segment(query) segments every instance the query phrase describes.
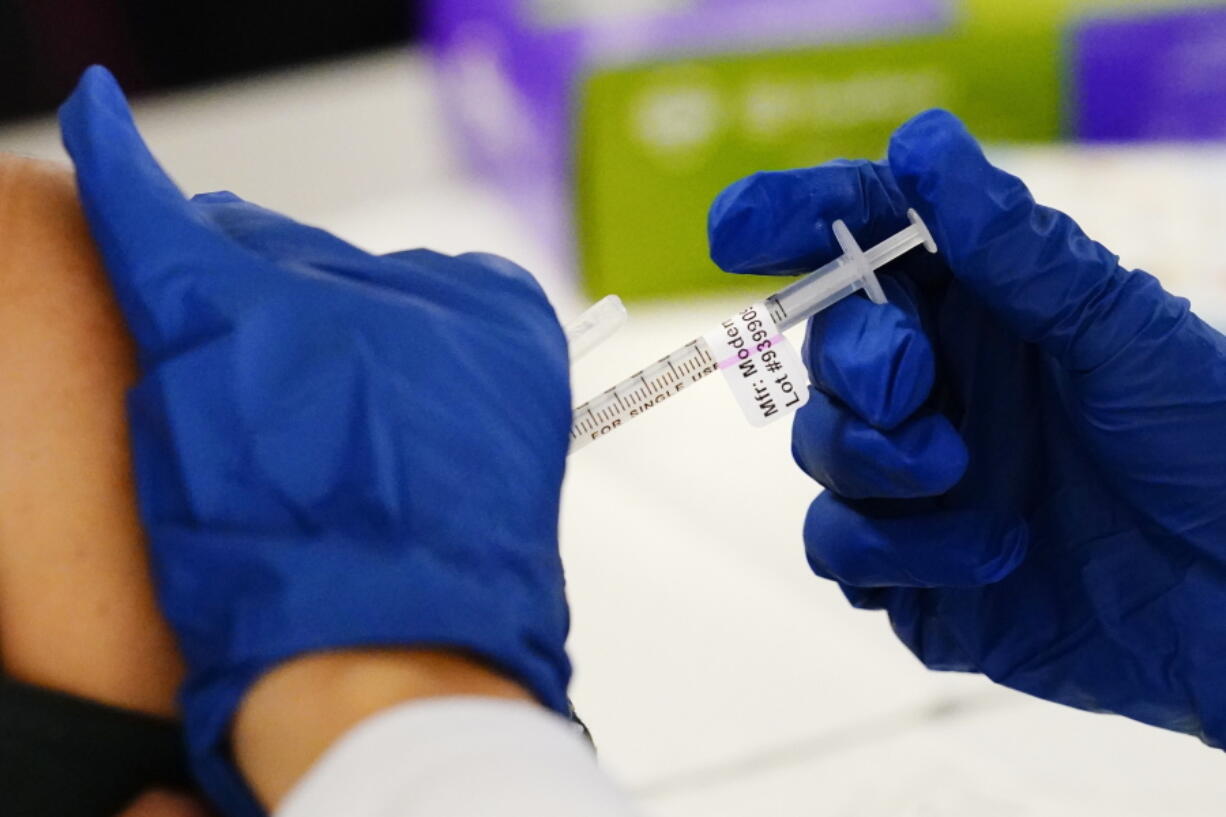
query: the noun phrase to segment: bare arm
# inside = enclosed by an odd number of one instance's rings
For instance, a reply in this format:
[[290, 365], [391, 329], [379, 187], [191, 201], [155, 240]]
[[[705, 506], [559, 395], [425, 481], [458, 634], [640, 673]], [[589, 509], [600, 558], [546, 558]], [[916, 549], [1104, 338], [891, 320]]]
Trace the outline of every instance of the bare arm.
[[132, 351], [78, 204], [71, 171], [53, 164], [0, 155], [0, 368], [4, 384], [0, 391], [0, 655], [5, 673], [17, 679], [113, 705], [159, 715], [174, 715], [174, 696], [183, 670], [169, 630], [156, 610], [133, 494], [123, 394], [136, 375]]
[[324, 752], [357, 722], [397, 704], [439, 696], [469, 695], [531, 701], [531, 696], [519, 686], [472, 661], [450, 653], [419, 650], [360, 650], [309, 655], [287, 662], [265, 676], [249, 691], [235, 721], [234, 747], [239, 766], [264, 805], [273, 808]]

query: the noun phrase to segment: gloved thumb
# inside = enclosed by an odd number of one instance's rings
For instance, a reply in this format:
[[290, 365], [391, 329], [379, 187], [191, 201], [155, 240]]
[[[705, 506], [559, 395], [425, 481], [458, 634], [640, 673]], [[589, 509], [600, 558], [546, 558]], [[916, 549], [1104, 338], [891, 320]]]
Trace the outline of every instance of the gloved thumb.
[[1023, 182], [989, 163], [978, 144], [955, 115], [935, 109], [915, 117], [896, 132], [889, 147], [888, 163], [904, 196], [926, 221], [951, 271], [1023, 340], [1037, 344], [1072, 371], [1092, 370], [1122, 348], [1153, 319], [1156, 311], [1173, 308], [1172, 300], [1150, 275], [1121, 268], [1115, 255], [1086, 236], [1069, 216], [1037, 204]]
[[175, 338], [188, 330], [191, 316], [184, 308], [186, 275], [195, 287], [216, 279], [226, 263], [219, 263], [216, 235], [193, 209], [150, 152], [137, 129], [124, 96], [113, 76], [99, 65], [87, 69], [75, 90], [59, 111], [63, 142], [75, 165], [79, 193], [94, 238], [103, 257], [122, 311], [144, 357], [157, 354], [160, 348], [175, 345]]
[[154, 254], [159, 246], [174, 247], [173, 236], [167, 236], [158, 228], [175, 227], [192, 216], [186, 198], [153, 157], [137, 129], [123, 93], [115, 79], [105, 68], [95, 65], [86, 70], [73, 93], [60, 109], [59, 115], [63, 142], [76, 168], [81, 196], [102, 249], [144, 255]]

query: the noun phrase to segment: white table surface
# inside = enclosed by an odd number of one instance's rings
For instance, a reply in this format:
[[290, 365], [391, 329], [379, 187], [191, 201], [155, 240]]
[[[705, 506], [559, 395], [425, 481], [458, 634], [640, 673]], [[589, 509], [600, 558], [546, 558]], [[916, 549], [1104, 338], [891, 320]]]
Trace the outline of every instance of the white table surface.
[[[894, 640], [883, 615], [850, 610], [835, 587], [810, 576], [799, 534], [805, 509], [817, 490], [791, 463], [786, 422], [760, 431], [746, 425], [722, 387], [713, 384], [671, 403], [572, 458], [561, 523], [574, 620], [575, 702], [595, 734], [604, 764], [657, 817], [775, 815], [1064, 817], [1205, 817], [1226, 813], [1226, 764], [1222, 755], [1187, 737], [1039, 702], [971, 677], [927, 672]], [[537, 272], [564, 318], [583, 303], [562, 262], [537, 243], [498, 194], [460, 167], [434, 107], [428, 66], [415, 54], [393, 52], [139, 101], [136, 115], [152, 147], [183, 187], [192, 192], [225, 188], [379, 252], [423, 244], [449, 253], [477, 249], [505, 254]], [[1226, 222], [1224, 202], [1205, 180], [1204, 166], [1226, 167], [1220, 150], [1168, 148], [1118, 152], [1050, 148], [999, 152], [1049, 202], [1083, 214], [1088, 229], [1136, 263], [1162, 270], [1171, 286], [1195, 292], [1197, 306], [1221, 303], [1220, 265], [1208, 244]], [[626, 330], [582, 362], [574, 380], [579, 400], [711, 326], [741, 304], [725, 298], [701, 297], [637, 307]], [[62, 156], [50, 119], [0, 128], [0, 150]], [[770, 496], [741, 496], [727, 474], [749, 468], [771, 476]]]

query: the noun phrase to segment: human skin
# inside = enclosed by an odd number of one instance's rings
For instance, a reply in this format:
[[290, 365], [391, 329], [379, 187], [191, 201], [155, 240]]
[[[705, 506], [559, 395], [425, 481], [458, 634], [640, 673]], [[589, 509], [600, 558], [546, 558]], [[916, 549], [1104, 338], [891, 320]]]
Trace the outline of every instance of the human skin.
[[151, 791], [137, 798], [119, 817], [213, 817], [206, 808], [193, 798], [187, 796], [161, 791]]
[[[177, 717], [174, 698], [184, 670], [171, 631], [157, 610], [134, 492], [123, 394], [138, 376], [134, 353], [80, 207], [71, 170], [55, 164], [0, 154], [0, 663], [9, 677], [115, 706], [156, 715]], [[252, 687], [235, 719], [235, 758], [262, 802], [272, 808], [328, 747], [355, 723], [391, 705], [433, 696], [466, 695], [531, 700], [526, 690], [473, 660], [438, 650], [347, 650], [303, 656], [271, 670]], [[134, 803], [122, 817], [193, 817], [203, 813], [195, 801], [156, 791]]]
[[134, 355], [79, 206], [72, 173], [56, 164], [0, 155], [0, 427], [0, 660], [6, 674], [19, 680], [144, 713], [171, 717], [182, 668], [170, 630], [157, 612], [133, 492], [123, 393], [136, 377]]
[[533, 701], [526, 689], [467, 658], [441, 651], [397, 650], [353, 650], [306, 655], [282, 664], [265, 675], [248, 691], [236, 717], [233, 734], [234, 756], [260, 802], [271, 810], [332, 743], [359, 722], [385, 708], [405, 702], [439, 696], [474, 696]]

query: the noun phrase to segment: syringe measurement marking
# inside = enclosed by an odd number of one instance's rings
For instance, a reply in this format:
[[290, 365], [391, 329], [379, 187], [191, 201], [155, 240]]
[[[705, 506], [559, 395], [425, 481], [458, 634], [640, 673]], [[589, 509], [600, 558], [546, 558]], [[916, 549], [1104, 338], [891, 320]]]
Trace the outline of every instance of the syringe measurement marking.
[[[581, 438], [579, 445], [585, 444], [618, 426], [626, 419], [632, 418], [681, 391], [687, 382], [695, 382], [716, 370], [715, 362], [700, 340], [696, 339], [682, 347], [678, 354], [666, 356], [651, 366], [634, 374], [587, 403], [576, 408], [574, 414], [578, 419], [573, 425], [571, 439]], [[632, 391], [624, 391], [627, 385], [637, 381]]]

